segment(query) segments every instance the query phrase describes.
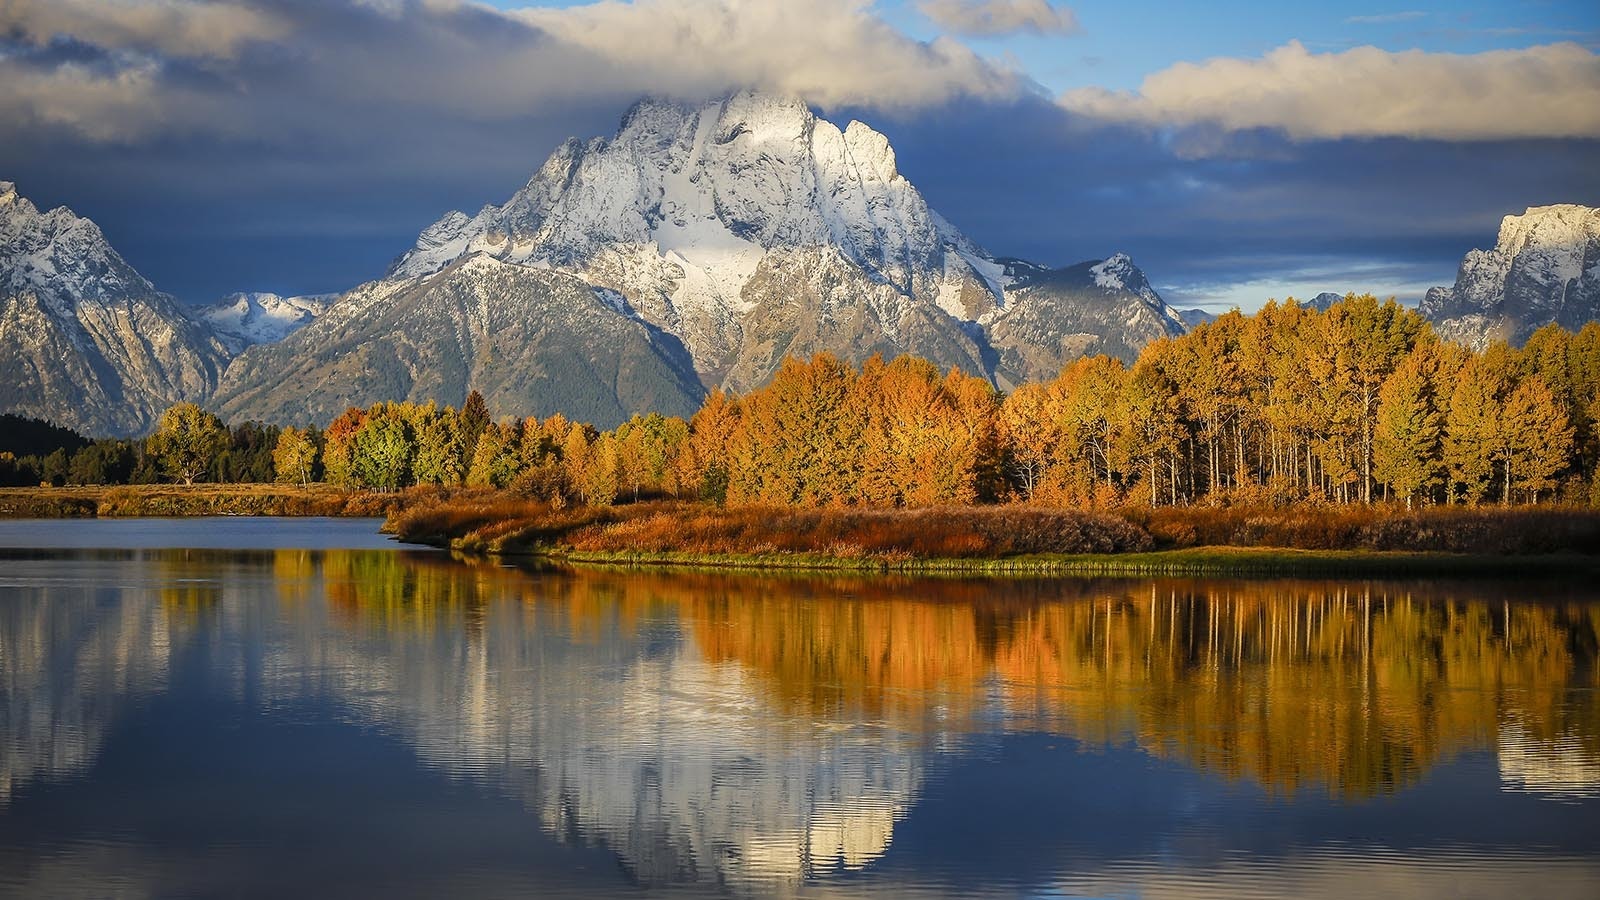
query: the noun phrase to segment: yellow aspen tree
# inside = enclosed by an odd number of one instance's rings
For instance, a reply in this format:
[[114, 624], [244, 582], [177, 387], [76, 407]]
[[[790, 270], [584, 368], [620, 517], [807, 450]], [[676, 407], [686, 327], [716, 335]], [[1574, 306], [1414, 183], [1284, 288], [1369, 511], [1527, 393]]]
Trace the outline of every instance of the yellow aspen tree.
[[1541, 377], [1532, 375], [1523, 379], [1507, 399], [1503, 419], [1504, 442], [1508, 489], [1513, 486], [1527, 493], [1536, 505], [1541, 494], [1556, 486], [1555, 477], [1569, 466], [1573, 442], [1573, 431], [1563, 405]]

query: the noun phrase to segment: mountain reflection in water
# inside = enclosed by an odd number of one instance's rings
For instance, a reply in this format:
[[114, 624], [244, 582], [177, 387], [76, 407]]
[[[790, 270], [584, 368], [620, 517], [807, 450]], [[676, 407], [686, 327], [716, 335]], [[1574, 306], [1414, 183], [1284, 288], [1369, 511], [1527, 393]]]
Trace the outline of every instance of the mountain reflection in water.
[[[1449, 807], [1434, 811], [1443, 846], [1418, 848], [1408, 833], [1404, 853], [1336, 850], [1361, 833], [1310, 833], [1309, 814], [1383, 818], [1373, 805], [1429, 796], [1431, 772], [1534, 805], [1507, 814], [1593, 823], [1600, 806], [1600, 600], [1581, 586], [1397, 582], [1114, 580], [989, 581], [753, 577], [623, 572], [535, 573], [397, 551], [27, 553], [5, 560], [0, 614], [0, 887], [25, 892], [96, 883], [91, 862], [42, 864], [31, 846], [72, 839], [29, 831], [30, 794], [86, 786], [117, 759], [138, 760], [161, 741], [136, 725], [169, 694], [208, 698], [236, 716], [341, 725], [402, 742], [425, 773], [514, 801], [553, 844], [610, 854], [635, 886], [696, 886], [743, 895], [808, 891], [966, 893], [1014, 878], [1007, 891], [1172, 894], [1327, 893], [1360, 871], [1374, 892], [1422, 893], [1454, 882], [1453, 854], [1483, 867], [1480, 889], [1527, 893], [1515, 872], [1541, 873], [1540, 895], [1590, 895], [1600, 883], [1600, 858], [1591, 833], [1526, 858], [1498, 832], [1456, 834]], [[1085, 823], [1048, 824], [1061, 839], [994, 873], [1029, 820], [994, 818], [999, 803], [1063, 794], [1054, 817], [1069, 821], [1090, 795], [1096, 783], [1128, 795], [1123, 849]], [[1298, 856], [1297, 881], [1261, 880], [1246, 850]], [[994, 833], [952, 843], [948, 831], [966, 813], [981, 818], [961, 826]], [[1295, 821], [1299, 836], [1272, 834], [1274, 815]], [[283, 761], [285, 780], [317, 760]], [[1217, 834], [1205, 814], [1238, 818]], [[170, 873], [154, 876], [156, 893], [171, 892]], [[1008, 783], [1015, 797], [974, 787]]]

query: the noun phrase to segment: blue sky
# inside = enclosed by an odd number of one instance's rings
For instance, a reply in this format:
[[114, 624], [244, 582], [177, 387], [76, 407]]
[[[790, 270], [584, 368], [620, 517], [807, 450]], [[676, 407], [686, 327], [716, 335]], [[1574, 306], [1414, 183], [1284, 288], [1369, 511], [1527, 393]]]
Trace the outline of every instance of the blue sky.
[[903, 171], [937, 208], [992, 251], [1059, 265], [1129, 251], [1173, 303], [1221, 308], [1325, 290], [1369, 290], [1415, 300], [1428, 285], [1448, 282], [1466, 249], [1491, 244], [1501, 216], [1556, 201], [1600, 205], [1600, 5], [1590, 2], [1417, 3], [1048, 3], [1044, 0], [813, 0], [639, 0], [635, 3], [487, 4], [440, 0], [18, 0], [0, 12], [0, 175], [43, 206], [64, 204], [96, 219], [135, 266], [184, 300], [203, 303], [231, 290], [339, 291], [373, 277], [442, 211], [504, 200], [565, 136], [607, 134], [630, 101], [645, 90], [700, 97], [744, 85], [799, 93], [830, 118], [862, 118], [892, 138]]

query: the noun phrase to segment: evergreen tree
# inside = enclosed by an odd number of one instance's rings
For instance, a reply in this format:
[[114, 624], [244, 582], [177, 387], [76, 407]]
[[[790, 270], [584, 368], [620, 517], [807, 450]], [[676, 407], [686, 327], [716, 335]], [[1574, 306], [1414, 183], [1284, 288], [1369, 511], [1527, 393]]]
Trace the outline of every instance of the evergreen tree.
[[464, 459], [471, 460], [475, 457], [476, 446], [480, 436], [492, 421], [487, 405], [482, 395], [476, 390], [471, 390], [467, 396], [458, 417], [458, 429], [464, 451]]

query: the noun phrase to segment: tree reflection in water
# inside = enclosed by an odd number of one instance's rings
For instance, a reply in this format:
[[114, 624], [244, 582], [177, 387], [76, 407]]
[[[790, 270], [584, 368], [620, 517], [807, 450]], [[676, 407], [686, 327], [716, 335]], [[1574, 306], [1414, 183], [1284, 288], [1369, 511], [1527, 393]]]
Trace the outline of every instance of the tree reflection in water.
[[560, 839], [610, 847], [641, 883], [711, 882], [759, 890], [865, 866], [883, 854], [925, 784], [931, 757], [994, 733], [1044, 732], [1076, 739], [1083, 747], [1122, 746], [1284, 795], [1314, 790], [1346, 802], [1405, 791], [1433, 767], [1469, 750], [1497, 753], [1504, 788], [1571, 800], [1600, 796], [1600, 603], [1572, 588], [1435, 582], [1140, 580], [921, 580], [608, 572], [531, 572], [396, 551], [153, 552], [78, 555], [58, 581], [42, 581], [0, 609], [0, 646], [7, 650], [0, 723], [6, 741], [0, 801], [35, 778], [66, 778], [90, 765], [109, 726], [137, 698], [161, 691], [194, 647], [237, 694], [280, 704], [315, 695], [404, 738], [427, 765], [454, 778], [481, 781], [521, 800]]

